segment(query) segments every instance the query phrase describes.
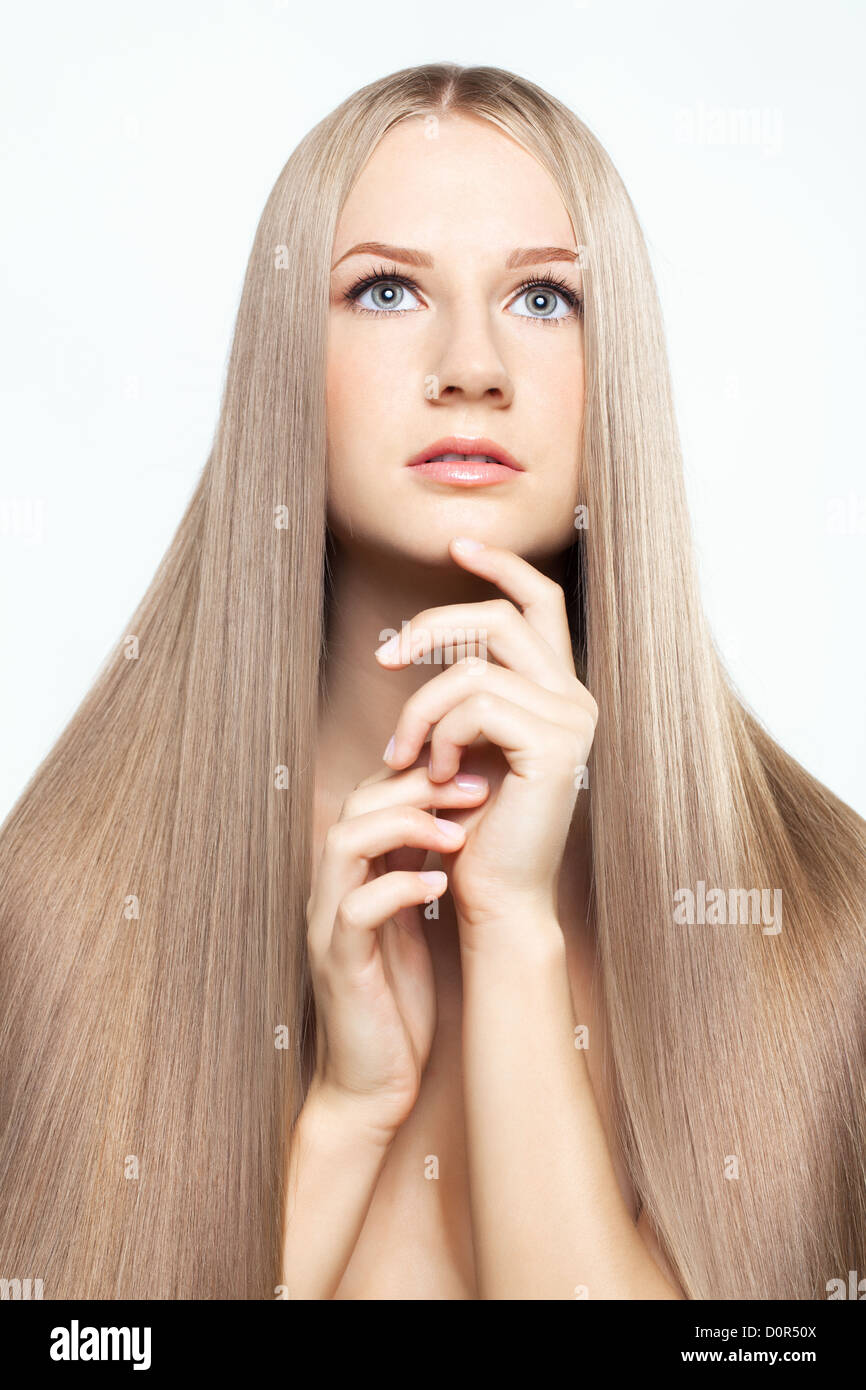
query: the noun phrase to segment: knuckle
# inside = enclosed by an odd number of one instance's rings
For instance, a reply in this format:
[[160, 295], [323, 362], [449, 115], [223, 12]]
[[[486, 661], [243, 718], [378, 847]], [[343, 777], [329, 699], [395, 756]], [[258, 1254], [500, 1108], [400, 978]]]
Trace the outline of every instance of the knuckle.
[[361, 925], [361, 916], [358, 903], [350, 894], [340, 902], [337, 912], [337, 922], [341, 929], [350, 932], [358, 930]]
[[490, 692], [485, 690], [476, 693], [471, 697], [469, 702], [473, 714], [483, 717], [490, 714], [494, 709], [496, 702], [496, 697]]
[[358, 788], [356, 788], [348, 794], [342, 804], [339, 819], [344, 820], [351, 819], [359, 815], [362, 798]]
[[544, 582], [543, 586], [544, 594], [549, 600], [559, 604], [565, 605], [565, 594], [561, 584], [547, 576], [542, 576]]
[[423, 710], [423, 705], [425, 694], [425, 686], [412, 693], [404, 702], [398, 721], [398, 725], [402, 733], [412, 722], [418, 713]]
[[435, 621], [427, 614], [420, 614], [405, 631], [406, 651], [410, 653], [423, 651], [435, 641]]
[[419, 808], [408, 806], [397, 807], [396, 816], [397, 827], [404, 833], [423, 828], [429, 819], [428, 814]]
[[590, 719], [594, 725], [598, 722], [599, 714], [599, 708], [597, 702], [578, 677], [574, 675], [572, 687], [578, 708]]
[[447, 675], [458, 691], [463, 687], [476, 686], [478, 682], [483, 680], [490, 670], [490, 664], [484, 657], [472, 654], [462, 657], [449, 670]]
[[386, 771], [379, 770], [373, 773], [360, 781], [356, 784], [355, 791], [361, 791], [372, 786], [386, 778], [390, 774]]
[[328, 827], [324, 839], [324, 851], [331, 856], [342, 857], [348, 848], [348, 835], [345, 828], [346, 822], [339, 820]]
[[575, 722], [575, 728], [581, 742], [594, 737], [596, 725], [596, 716], [589, 710], [582, 708], [577, 711]]

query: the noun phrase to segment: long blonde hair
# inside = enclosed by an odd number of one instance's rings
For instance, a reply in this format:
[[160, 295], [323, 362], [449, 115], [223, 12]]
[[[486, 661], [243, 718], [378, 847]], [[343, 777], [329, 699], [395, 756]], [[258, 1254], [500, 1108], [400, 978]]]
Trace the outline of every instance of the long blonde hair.
[[[466, 113], [494, 122], [535, 155], [556, 182], [586, 255], [584, 268], [586, 389], [582, 486], [590, 525], [576, 533], [571, 604], [577, 654], [601, 713], [590, 763], [592, 914], [609, 1029], [617, 1125], [635, 1187], [684, 1290], [692, 1298], [824, 1298], [827, 1281], [866, 1266], [866, 1076], [863, 1021], [866, 824], [773, 742], [731, 686], [706, 626], [697, 587], [660, 312], [644, 241], [629, 197], [600, 143], [565, 106], [528, 81], [499, 69], [432, 64], [395, 73], [356, 92], [303, 139], [278, 178], [259, 223], [243, 287], [221, 411], [210, 455], [178, 531], [143, 601], [81, 706], [20, 797], [0, 832], [0, 1274], [43, 1279], [45, 1297], [272, 1298], [279, 1281], [287, 1144], [309, 1077], [314, 1033], [305, 945], [318, 701], [325, 627], [326, 457], [324, 382], [330, 259], [338, 213], [360, 170], [387, 129], [406, 117]], [[674, 921], [675, 893], [708, 889], [783, 891], [783, 929]]]

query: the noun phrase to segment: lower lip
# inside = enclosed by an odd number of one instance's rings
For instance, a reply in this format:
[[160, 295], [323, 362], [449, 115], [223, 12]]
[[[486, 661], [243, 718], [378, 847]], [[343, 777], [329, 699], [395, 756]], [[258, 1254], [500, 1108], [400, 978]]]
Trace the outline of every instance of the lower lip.
[[421, 464], [411, 465], [411, 471], [417, 474], [421, 474], [438, 482], [464, 487], [483, 486], [512, 480], [519, 476], [519, 471], [502, 464], [481, 462], [459, 462], [429, 461]]

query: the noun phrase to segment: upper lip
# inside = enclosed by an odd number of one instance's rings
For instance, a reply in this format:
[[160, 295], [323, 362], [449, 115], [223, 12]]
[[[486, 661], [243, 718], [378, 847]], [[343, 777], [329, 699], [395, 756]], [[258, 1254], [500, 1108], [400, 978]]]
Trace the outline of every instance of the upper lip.
[[517, 471], [524, 471], [523, 466], [505, 449], [487, 437], [450, 436], [436, 441], [408, 460], [407, 466], [417, 466], [443, 454], [460, 454], [467, 456], [487, 455], [494, 461]]

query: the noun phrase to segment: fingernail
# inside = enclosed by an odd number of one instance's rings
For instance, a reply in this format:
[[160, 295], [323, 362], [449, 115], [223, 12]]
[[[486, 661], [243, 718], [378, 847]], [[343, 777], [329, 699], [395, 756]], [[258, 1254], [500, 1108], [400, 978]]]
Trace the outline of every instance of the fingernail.
[[463, 553], [471, 553], [484, 548], [483, 542], [467, 537], [457, 537], [454, 540], [454, 547]]
[[488, 781], [485, 777], [468, 774], [460, 774], [455, 777], [455, 783], [461, 790], [472, 791], [477, 791], [488, 785]]
[[383, 760], [387, 761], [393, 754], [395, 746], [395, 737], [392, 736], [383, 755]]
[[447, 885], [447, 876], [445, 872], [441, 871], [420, 871], [419, 876], [422, 881], [438, 889], [443, 888]]
[[444, 838], [454, 841], [463, 838], [463, 828], [457, 823], [442, 819], [437, 816], [436, 821], [440, 832]]

